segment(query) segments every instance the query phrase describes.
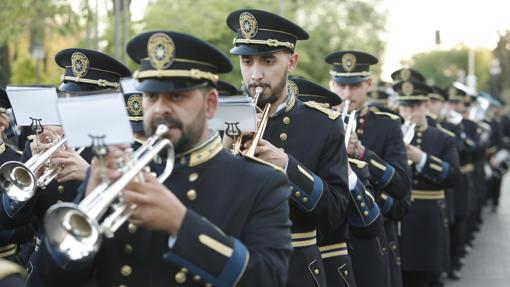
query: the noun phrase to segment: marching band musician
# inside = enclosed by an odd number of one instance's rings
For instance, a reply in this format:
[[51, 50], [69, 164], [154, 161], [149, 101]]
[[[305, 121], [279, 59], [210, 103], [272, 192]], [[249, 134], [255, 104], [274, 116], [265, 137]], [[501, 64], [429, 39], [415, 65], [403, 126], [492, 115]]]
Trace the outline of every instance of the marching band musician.
[[[355, 236], [365, 239], [370, 239], [375, 237], [382, 229], [383, 223], [379, 208], [375, 202], [374, 197], [373, 188], [370, 183], [370, 175], [367, 163], [359, 160], [349, 158], [348, 162], [349, 173], [354, 172], [358, 178], [358, 182], [354, 189], [350, 190], [349, 207], [347, 215], [347, 219], [341, 227], [331, 231], [321, 232], [322, 236], [319, 242], [319, 247], [326, 271], [327, 282], [328, 286], [336, 286], [357, 287], [348, 248], [349, 241], [347, 227], [349, 227], [351, 236]], [[322, 104], [327, 108], [337, 106], [341, 104], [341, 99], [333, 92], [315, 83], [302, 78], [293, 77], [289, 79], [289, 84], [296, 89], [295, 92], [300, 100], [304, 102], [312, 101]]]
[[[247, 159], [236, 157], [223, 149], [218, 134], [208, 129], [207, 120], [213, 117], [217, 109], [218, 95], [215, 86], [219, 73], [229, 72], [233, 68], [227, 57], [209, 44], [191, 35], [168, 31], [156, 31], [139, 34], [128, 43], [127, 53], [141, 67], [133, 75], [138, 81], [137, 89], [143, 93], [144, 125], [147, 136], [152, 136], [159, 124], [165, 125], [170, 129], [164, 136], [172, 141], [176, 153], [174, 170], [163, 185], [145, 173], [143, 182], [131, 182], [123, 191], [124, 202], [136, 205], [128, 224], [124, 224], [112, 238], [105, 239], [99, 252], [81, 260], [72, 260], [58, 252], [58, 246], [49, 244], [46, 238], [38, 264], [43, 279], [49, 286], [76, 286], [92, 278], [98, 286], [199, 286], [283, 286], [286, 279], [289, 255], [291, 251], [289, 211], [287, 202], [289, 187], [285, 176], [281, 171]], [[121, 176], [115, 168], [116, 160], [123, 155], [123, 146], [111, 146], [102, 166], [94, 160], [86, 188], [88, 194], [98, 185], [101, 174], [107, 174], [112, 181]]]
[[[378, 62], [377, 58], [367, 53], [356, 51], [338, 51], [329, 54], [324, 61], [332, 65], [330, 87], [343, 101], [350, 100], [349, 111], [357, 110], [356, 131], [350, 136], [347, 150], [349, 157], [366, 162], [370, 171], [371, 183], [376, 193], [376, 199], [385, 217], [385, 229], [389, 230], [387, 234], [382, 230], [375, 239], [368, 240], [352, 237], [350, 242], [353, 246], [352, 258], [355, 276], [358, 287], [385, 286], [401, 286], [400, 257], [398, 250], [397, 231], [396, 222], [407, 212], [410, 189], [410, 173], [407, 163], [407, 157], [402, 135], [400, 117], [392, 113], [375, 111], [369, 108], [367, 98], [372, 85], [372, 79], [370, 75], [370, 66]], [[390, 266], [390, 256], [394, 257], [395, 266]], [[373, 276], [364, 276], [371, 273]]]
[[402, 239], [401, 244], [404, 285], [412, 287], [427, 287], [432, 282], [437, 282], [441, 272], [447, 271], [449, 243], [448, 228], [449, 228], [444, 189], [453, 186], [456, 182], [459, 172], [458, 165], [458, 155], [455, 138], [436, 128], [428, 126], [426, 117], [428, 96], [433, 90], [426, 84], [413, 80], [404, 80], [394, 84], [394, 90], [399, 93], [400, 112], [403, 117], [416, 124], [415, 135], [407, 148], [408, 158], [413, 170], [413, 188], [411, 196], [412, 203], [409, 212], [402, 220]]
[[[255, 10], [240, 10], [230, 13], [226, 23], [236, 34], [231, 54], [239, 56], [241, 73], [246, 90], [254, 98], [258, 87], [263, 89], [257, 104], [261, 109], [270, 104], [264, 138], [258, 141], [254, 154], [258, 158], [269, 162], [285, 170], [291, 183], [290, 206], [290, 218], [292, 222], [292, 242], [294, 249], [290, 261], [287, 286], [326, 286], [325, 272], [317, 242], [318, 227], [322, 233], [339, 228], [346, 219], [349, 197], [349, 184], [354, 188], [357, 179], [353, 173], [348, 180], [347, 163], [347, 155], [345, 151], [343, 126], [338, 113], [314, 103], [302, 103], [288, 82], [288, 73], [294, 70], [298, 63], [298, 55], [294, 51], [297, 40], [308, 40], [308, 34], [300, 27], [285, 18], [265, 11]], [[249, 140], [244, 147], [251, 145]]]

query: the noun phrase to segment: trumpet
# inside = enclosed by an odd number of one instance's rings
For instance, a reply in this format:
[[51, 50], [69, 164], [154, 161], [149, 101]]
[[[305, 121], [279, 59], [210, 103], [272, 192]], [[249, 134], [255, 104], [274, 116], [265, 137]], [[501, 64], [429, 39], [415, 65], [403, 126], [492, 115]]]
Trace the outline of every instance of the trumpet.
[[414, 138], [415, 132], [416, 123], [406, 119], [404, 123], [401, 128], [402, 128], [403, 136], [403, 140], [406, 145], [410, 144], [413, 138]]
[[347, 149], [349, 141], [351, 135], [356, 129], [356, 112], [354, 109], [349, 115], [348, 121], [346, 125], [345, 123], [345, 145]]
[[48, 183], [55, 178], [58, 172], [58, 167], [50, 168], [45, 171], [42, 175], [38, 176], [37, 171], [43, 166], [48, 164], [51, 156], [65, 144], [67, 140], [66, 138], [61, 138], [52, 142], [52, 146], [45, 151], [41, 153], [34, 154], [27, 162], [23, 163], [16, 161], [9, 161], [0, 166], [0, 186], [11, 200], [18, 202], [25, 202], [33, 197], [38, 187], [45, 188]]
[[[44, 219], [44, 227], [48, 238], [48, 242], [64, 255], [66, 260], [77, 261], [86, 260], [98, 252], [102, 243], [102, 236], [113, 237], [118, 228], [129, 218], [136, 206], [124, 202], [122, 198], [122, 191], [128, 183], [140, 176], [140, 172], [155, 158], [163, 151], [166, 151], [166, 157], [165, 168], [158, 178], [159, 183], [164, 182], [172, 172], [175, 158], [173, 145], [170, 140], [162, 138], [168, 131], [168, 127], [164, 125], [159, 125], [154, 135], [149, 138], [136, 152], [132, 153], [126, 164], [121, 168], [122, 176], [111, 182], [104, 182], [99, 185], [77, 205], [73, 203], [57, 203], [49, 208]], [[110, 207], [114, 210], [100, 223], [101, 219]]]
[[[233, 145], [232, 143], [232, 148], [231, 150], [232, 154], [237, 155], [240, 153], [241, 149], [243, 136], [240, 133], [234, 140]], [[255, 92], [255, 94], [252, 100], [252, 104], [256, 106], [257, 103], [260, 96], [263, 91], [263, 88], [261, 87], [256, 87]]]
[[348, 113], [348, 109], [350, 104], [350, 100], [345, 100], [343, 106], [341, 114], [342, 121], [344, 122], [345, 125], [345, 121]]

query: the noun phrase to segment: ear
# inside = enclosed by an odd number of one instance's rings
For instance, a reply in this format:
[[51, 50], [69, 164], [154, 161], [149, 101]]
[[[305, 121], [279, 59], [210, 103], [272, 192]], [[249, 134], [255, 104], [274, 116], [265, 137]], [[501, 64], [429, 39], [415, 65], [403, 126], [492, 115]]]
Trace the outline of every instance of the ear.
[[329, 88], [331, 92], [332, 90], [334, 93], [334, 89], [335, 85], [334, 87], [335, 84], [333, 80], [330, 80], [328, 84], [329, 84]]
[[368, 78], [365, 82], [366, 83], [368, 88], [371, 88], [372, 84], [372, 78]]
[[297, 67], [298, 62], [299, 58], [298, 54], [296, 53], [292, 53], [290, 56], [289, 62], [288, 65], [288, 70], [289, 72], [293, 72]]
[[212, 88], [208, 90], [206, 95], [205, 96], [205, 111], [207, 119], [212, 119], [216, 113], [218, 105], [219, 97], [217, 90], [214, 88]]

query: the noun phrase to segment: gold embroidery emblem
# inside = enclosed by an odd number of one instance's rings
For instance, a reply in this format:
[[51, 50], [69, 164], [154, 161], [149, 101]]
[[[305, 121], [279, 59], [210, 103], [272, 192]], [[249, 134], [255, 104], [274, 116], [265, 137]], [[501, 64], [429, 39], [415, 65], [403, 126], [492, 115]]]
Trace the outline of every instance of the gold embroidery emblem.
[[353, 54], [347, 53], [342, 56], [341, 61], [343, 69], [347, 72], [351, 72], [355, 68], [357, 60], [355, 56]]
[[404, 94], [404, 95], [408, 96], [412, 95], [413, 91], [414, 91], [414, 87], [412, 83], [408, 82], [404, 82], [402, 85], [402, 91]]
[[288, 82], [291, 92], [296, 96], [299, 95], [299, 89], [296, 83], [290, 80]]
[[240, 29], [242, 34], [244, 38], [249, 39], [253, 38], [257, 33], [258, 31], [258, 24], [256, 19], [252, 14], [245, 12], [239, 16]]
[[89, 69], [89, 62], [88, 58], [82, 53], [80, 52], [76, 52], [72, 54], [71, 59], [72, 71], [74, 76], [79, 78], [85, 76], [87, 73]]
[[138, 94], [134, 94], [130, 96], [129, 97], [127, 103], [127, 108], [129, 112], [132, 116], [141, 116], [143, 113], [142, 98], [143, 97]]
[[404, 81], [409, 81], [411, 78], [411, 71], [408, 69], [402, 69], [400, 73], [401, 80]]
[[166, 69], [172, 64], [175, 57], [175, 45], [172, 39], [167, 35], [163, 33], [154, 33], [149, 39], [147, 45], [147, 49], [150, 62], [153, 67], [158, 70]]

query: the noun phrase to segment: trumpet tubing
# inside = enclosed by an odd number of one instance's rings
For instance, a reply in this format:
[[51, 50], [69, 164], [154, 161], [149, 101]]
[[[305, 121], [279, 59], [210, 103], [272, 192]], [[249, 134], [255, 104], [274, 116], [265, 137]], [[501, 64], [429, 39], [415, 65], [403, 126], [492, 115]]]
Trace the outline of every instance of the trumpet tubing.
[[[82, 260], [98, 251], [102, 241], [102, 235], [113, 237], [116, 231], [130, 216], [134, 207], [122, 201], [122, 191], [129, 182], [136, 179], [140, 173], [161, 151], [166, 150], [167, 154], [165, 169], [158, 178], [158, 182], [164, 182], [172, 172], [174, 164], [174, 152], [172, 142], [168, 139], [162, 139], [162, 136], [168, 132], [168, 127], [160, 125], [155, 133], [135, 152], [122, 169], [122, 176], [113, 182], [104, 182], [99, 185], [77, 205], [72, 203], [58, 203], [49, 208], [44, 219], [44, 227], [47, 232], [49, 242], [65, 255], [68, 260]], [[100, 220], [111, 206], [115, 210], [100, 223]]]

